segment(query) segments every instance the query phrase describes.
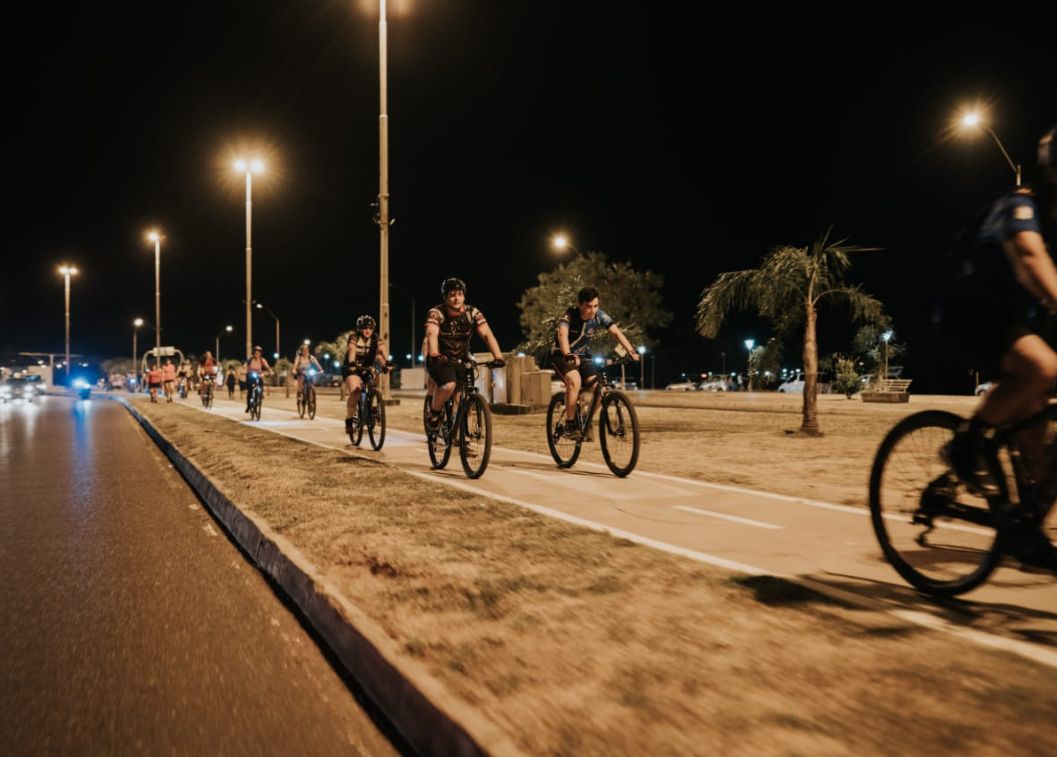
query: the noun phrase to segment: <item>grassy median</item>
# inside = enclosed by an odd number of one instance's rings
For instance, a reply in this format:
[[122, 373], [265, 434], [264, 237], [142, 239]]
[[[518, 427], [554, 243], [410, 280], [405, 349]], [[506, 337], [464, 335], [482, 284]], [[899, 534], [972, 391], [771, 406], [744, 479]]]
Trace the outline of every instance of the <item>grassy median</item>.
[[258, 515], [298, 547], [354, 603], [384, 628], [406, 654], [420, 659], [453, 695], [477, 707], [531, 753], [683, 753], [990, 752], [1045, 753], [1057, 739], [1057, 671], [897, 621], [885, 614], [846, 608], [774, 579], [750, 579], [547, 518], [519, 508], [415, 478], [381, 464], [307, 444], [175, 405], [154, 405], [136, 400], [137, 407], [234, 502]]

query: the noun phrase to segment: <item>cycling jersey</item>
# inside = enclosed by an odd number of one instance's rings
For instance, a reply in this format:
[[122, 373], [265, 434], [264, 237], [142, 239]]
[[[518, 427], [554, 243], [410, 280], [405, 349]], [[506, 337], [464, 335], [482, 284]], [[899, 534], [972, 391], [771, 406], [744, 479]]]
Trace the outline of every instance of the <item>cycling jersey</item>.
[[247, 372], [263, 373], [265, 371], [270, 369], [268, 362], [263, 358], [250, 358], [246, 363]]
[[461, 311], [452, 314], [446, 304], [440, 304], [429, 310], [425, 325], [435, 325], [439, 328], [438, 347], [440, 354], [451, 360], [464, 360], [469, 358], [469, 346], [473, 333], [487, 323], [483, 313], [473, 306], [464, 305]]
[[293, 364], [293, 370], [296, 375], [306, 371], [314, 366], [317, 370], [317, 371], [322, 372], [322, 368], [314, 356], [305, 356], [297, 355]]
[[[590, 355], [590, 341], [595, 332], [599, 330], [605, 331], [615, 324], [612, 318], [602, 310], [598, 309], [593, 317], [586, 321], [582, 318], [578, 307], [570, 307], [559, 319], [558, 324], [559, 328], [567, 328], [570, 352], [582, 357]], [[557, 335], [553, 344], [556, 351], [561, 350]]]
[[347, 346], [346, 361], [347, 365], [362, 368], [370, 367], [374, 362], [378, 352], [378, 345], [379, 341], [377, 333], [373, 332], [370, 337], [365, 337], [361, 334], [355, 334], [354, 339], [351, 334]]
[[205, 358], [201, 364], [201, 370], [202, 374], [215, 374], [217, 371], [217, 365], [214, 359], [210, 358]]

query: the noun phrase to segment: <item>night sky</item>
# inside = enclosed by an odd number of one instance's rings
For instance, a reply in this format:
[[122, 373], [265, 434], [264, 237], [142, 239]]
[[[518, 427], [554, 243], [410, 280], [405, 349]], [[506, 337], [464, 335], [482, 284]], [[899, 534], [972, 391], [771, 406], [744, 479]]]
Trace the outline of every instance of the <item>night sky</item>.
[[[753, 266], [775, 244], [808, 244], [828, 226], [859, 244], [885, 247], [853, 270], [852, 278], [887, 303], [899, 340], [908, 342], [907, 374], [923, 389], [968, 389], [963, 369], [941, 359], [927, 321], [941, 276], [944, 244], [976, 208], [1012, 183], [1012, 174], [992, 142], [948, 137], [948, 124], [963, 103], [986, 102], [994, 128], [1031, 179], [1036, 139], [1057, 120], [1057, 45], [1041, 3], [1033, 13], [859, 22], [794, 18], [720, 17], [721, 5], [417, 1], [391, 4], [389, 93], [392, 209], [391, 280], [416, 299], [419, 323], [445, 277], [457, 274], [469, 283], [468, 300], [484, 311], [505, 350], [521, 340], [516, 300], [555, 260], [546, 239], [563, 228], [577, 245], [666, 275], [665, 302], [677, 318], [659, 337], [658, 383], [679, 371], [718, 369], [721, 349], [738, 356], [741, 340], [769, 336], [752, 317], [736, 318], [715, 343], [694, 337], [691, 321], [700, 292], [721, 271]], [[67, 260], [83, 269], [73, 286], [73, 350], [102, 358], [128, 354], [133, 317], [153, 318], [153, 249], [142, 237], [152, 224], [162, 229], [162, 341], [199, 354], [229, 322], [237, 328], [221, 349], [227, 358], [243, 350], [244, 189], [229, 164], [239, 146], [265, 145], [269, 168], [254, 190], [254, 295], [282, 318], [284, 354], [304, 339], [329, 339], [378, 307], [378, 235], [370, 206], [378, 191], [377, 19], [371, 1], [259, 0], [253, 2], [21, 5], [8, 12], [5, 66], [6, 205], [0, 278], [0, 352], [63, 349], [63, 291], [56, 265]], [[393, 351], [403, 358], [409, 339], [409, 304], [396, 291], [391, 295]], [[820, 324], [823, 353], [845, 347], [848, 334], [838, 315]], [[253, 339], [274, 351], [274, 321], [261, 314]]]

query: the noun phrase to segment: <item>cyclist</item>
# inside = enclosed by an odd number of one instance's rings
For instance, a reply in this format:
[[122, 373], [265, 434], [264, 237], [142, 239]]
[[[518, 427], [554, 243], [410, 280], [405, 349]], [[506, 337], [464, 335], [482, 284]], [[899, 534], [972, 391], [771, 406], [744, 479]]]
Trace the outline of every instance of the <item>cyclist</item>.
[[271, 369], [267, 361], [263, 356], [263, 350], [259, 345], [253, 347], [252, 355], [247, 361], [245, 366], [246, 374], [246, 385], [247, 389], [246, 393], [247, 401], [245, 412], [249, 412], [251, 398], [253, 394], [252, 390], [254, 386], [261, 386], [263, 391], [263, 378], [270, 373]]
[[[1057, 239], [1057, 145], [1055, 139], [1056, 125], [1039, 142], [1040, 181], [1029, 188], [1017, 188], [999, 197], [961, 245], [954, 250], [957, 268], [943, 293], [934, 318], [944, 342], [964, 361], [999, 377], [995, 387], [988, 392], [965, 427], [955, 436], [947, 452], [953, 469], [968, 487], [979, 492], [992, 488], [985, 460], [987, 443], [995, 428], [1025, 418], [1043, 409], [1057, 375], [1057, 355], [1044, 339], [1041, 324], [1045, 313], [1057, 314], [1057, 267], [1048, 249]], [[1038, 476], [1044, 463], [1045, 428], [1029, 430], [1017, 440]], [[1052, 547], [1042, 534], [1031, 534], [1025, 543], [1031, 543], [1029, 558], [1057, 564]]]
[[318, 373], [322, 373], [322, 367], [316, 358], [310, 354], [308, 345], [302, 344], [300, 347], [293, 363], [292, 369], [296, 379], [297, 393], [300, 396], [304, 388], [305, 375], [308, 370], [314, 367]]
[[198, 366], [198, 374], [200, 378], [200, 382], [199, 393], [201, 394], [207, 381], [215, 387], [218, 370], [217, 363], [210, 350], [206, 350], [203, 357]]
[[156, 364], [148, 368], [147, 375], [147, 385], [149, 389], [150, 397], [150, 402], [157, 402], [157, 392], [162, 386], [162, 371]]
[[170, 359], [166, 359], [165, 363], [162, 370], [162, 377], [164, 392], [167, 401], [172, 403], [175, 383], [177, 377], [176, 370]]
[[469, 358], [469, 345], [474, 331], [485, 341], [498, 368], [505, 364], [498, 343], [481, 311], [465, 303], [466, 284], [458, 278], [447, 278], [441, 285], [442, 303], [430, 309], [426, 318], [427, 371], [434, 385], [427, 422], [431, 430], [439, 429], [444, 404], [454, 392], [457, 380], [464, 369], [453, 364]]
[[356, 319], [356, 329], [349, 334], [345, 361], [342, 367], [342, 377], [347, 394], [345, 426], [347, 433], [351, 432], [354, 421], [357, 417], [359, 396], [364, 384], [367, 371], [384, 369], [387, 354], [385, 344], [381, 342], [375, 330], [376, 326], [375, 319], [369, 315], [362, 315]]
[[[624, 348], [633, 360], [638, 361], [640, 357], [613, 319], [599, 307], [599, 291], [594, 286], [581, 288], [577, 296], [578, 304], [570, 308], [559, 318], [551, 357], [553, 366], [565, 384], [566, 398], [565, 404], [567, 421], [575, 420], [577, 398], [581, 389], [592, 387], [597, 380], [597, 371], [592, 362], [590, 341], [595, 332], [601, 330], [608, 331]], [[574, 440], [579, 433], [574, 424], [568, 423], [565, 436]]]

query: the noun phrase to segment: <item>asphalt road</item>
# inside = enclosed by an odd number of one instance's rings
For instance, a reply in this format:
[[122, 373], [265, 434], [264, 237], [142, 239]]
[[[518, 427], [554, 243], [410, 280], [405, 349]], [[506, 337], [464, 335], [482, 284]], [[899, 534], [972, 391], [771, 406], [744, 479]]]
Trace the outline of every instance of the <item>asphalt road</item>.
[[36, 403], [0, 407], [0, 753], [389, 754], [395, 749], [299, 622], [198, 503], [192, 492], [124, 409], [114, 402], [50, 397]]

